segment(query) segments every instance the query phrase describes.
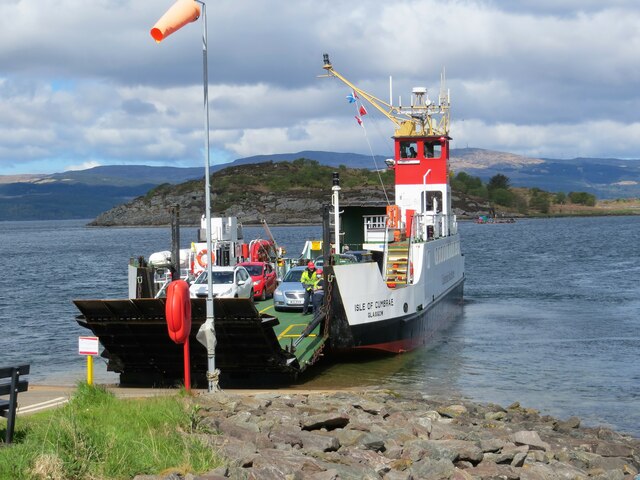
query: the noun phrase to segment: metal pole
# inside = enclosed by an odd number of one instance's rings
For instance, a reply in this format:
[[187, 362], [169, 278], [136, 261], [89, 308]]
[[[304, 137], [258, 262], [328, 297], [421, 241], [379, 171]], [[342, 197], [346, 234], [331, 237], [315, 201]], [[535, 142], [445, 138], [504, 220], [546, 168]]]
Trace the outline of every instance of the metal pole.
[[218, 380], [219, 372], [215, 367], [215, 349], [217, 342], [215, 334], [214, 311], [214, 305], [212, 291], [212, 239], [211, 206], [210, 163], [209, 126], [208, 83], [207, 35], [206, 6], [204, 2], [196, 0], [202, 7], [203, 33], [203, 72], [204, 106], [205, 150], [205, 206], [207, 245], [208, 258], [207, 265], [207, 280], [206, 319], [205, 324], [201, 327], [205, 330], [206, 344], [208, 355], [208, 369], [207, 373], [208, 387], [208, 392], [213, 392], [218, 391]]
[[339, 172], [333, 172], [333, 188], [332, 186], [333, 196], [332, 200], [334, 211], [334, 219], [335, 239], [334, 237], [335, 253], [337, 254], [341, 254], [340, 229], [340, 222], [339, 199], [339, 193], [340, 189]]
[[170, 207], [171, 223], [171, 231], [172, 245], [171, 253], [173, 264], [172, 280], [178, 280], [181, 278], [180, 259], [180, 241], [179, 204], [176, 204]]

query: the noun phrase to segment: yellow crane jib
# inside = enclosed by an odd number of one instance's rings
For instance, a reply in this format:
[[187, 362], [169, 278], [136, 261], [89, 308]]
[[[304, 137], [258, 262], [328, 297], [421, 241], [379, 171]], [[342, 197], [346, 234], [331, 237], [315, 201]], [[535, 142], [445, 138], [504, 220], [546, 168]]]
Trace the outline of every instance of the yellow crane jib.
[[434, 104], [428, 97], [426, 88], [419, 87], [413, 89], [411, 107], [394, 106], [382, 100], [359, 88], [348, 80], [333, 68], [327, 53], [322, 56], [324, 62], [323, 69], [327, 72], [325, 76], [337, 78], [352, 89], [358, 96], [364, 99], [396, 125], [394, 137], [431, 136], [448, 135], [450, 103], [448, 92], [444, 92], [444, 72], [441, 77], [441, 89], [438, 104]]

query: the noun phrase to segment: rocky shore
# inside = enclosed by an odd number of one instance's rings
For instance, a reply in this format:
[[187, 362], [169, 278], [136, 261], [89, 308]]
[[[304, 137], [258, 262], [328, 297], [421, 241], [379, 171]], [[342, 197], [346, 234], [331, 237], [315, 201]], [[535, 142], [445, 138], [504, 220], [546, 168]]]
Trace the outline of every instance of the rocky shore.
[[433, 479], [463, 480], [472, 479], [545, 480], [566, 479], [635, 480], [640, 469], [640, 440], [603, 428], [583, 428], [576, 416], [563, 421], [514, 404], [505, 408], [494, 404], [483, 405], [460, 399], [439, 398], [418, 393], [401, 393], [385, 390], [324, 393], [265, 393], [246, 395], [227, 393], [199, 396], [193, 400], [199, 407], [193, 435], [198, 435], [225, 459], [225, 466], [201, 475], [170, 473], [159, 476], [139, 475], [135, 480], [176, 479], [204, 480], [233, 479], [309, 479], [322, 480], [345, 479], [384, 479], [388, 480]]

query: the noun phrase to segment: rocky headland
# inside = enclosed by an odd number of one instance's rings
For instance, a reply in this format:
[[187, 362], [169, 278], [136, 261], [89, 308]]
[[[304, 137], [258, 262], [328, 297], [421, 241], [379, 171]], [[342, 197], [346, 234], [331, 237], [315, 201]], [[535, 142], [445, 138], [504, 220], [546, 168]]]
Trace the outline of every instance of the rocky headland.
[[[213, 176], [211, 202], [213, 216], [236, 216], [244, 225], [259, 224], [264, 220], [271, 225], [318, 224], [322, 223], [322, 208], [331, 202], [331, 176], [334, 169], [321, 166], [308, 159], [289, 163], [268, 163], [232, 167], [219, 171]], [[199, 225], [205, 208], [204, 179], [175, 185], [164, 184], [127, 203], [119, 205], [101, 214], [88, 225], [93, 226], [162, 226], [171, 224], [170, 206], [178, 205], [180, 209], [180, 221], [182, 225]], [[393, 179], [388, 172], [378, 176], [377, 172], [344, 168], [340, 169], [342, 182], [341, 202], [359, 203], [394, 201]], [[455, 213], [461, 216], [475, 216], [489, 213], [491, 209], [489, 202], [476, 199], [454, 192], [453, 203]], [[386, 186], [386, 195], [380, 184], [380, 177]]]
[[162, 475], [139, 475], [136, 480], [173, 479], [209, 480], [236, 479], [313, 479], [317, 480], [362, 479], [407, 480], [411, 479], [448, 480], [492, 479], [523, 480], [558, 480], [562, 479], [635, 480], [640, 469], [640, 440], [602, 427], [584, 428], [577, 417], [561, 420], [541, 415], [537, 411], [514, 404], [506, 408], [492, 404], [484, 405], [461, 399], [442, 398], [416, 393], [400, 393], [387, 390], [344, 391], [329, 393], [263, 393], [244, 395], [223, 392], [193, 397], [198, 412], [192, 421], [194, 428], [190, 435], [196, 435], [222, 456], [225, 465], [205, 474], [169, 472]]

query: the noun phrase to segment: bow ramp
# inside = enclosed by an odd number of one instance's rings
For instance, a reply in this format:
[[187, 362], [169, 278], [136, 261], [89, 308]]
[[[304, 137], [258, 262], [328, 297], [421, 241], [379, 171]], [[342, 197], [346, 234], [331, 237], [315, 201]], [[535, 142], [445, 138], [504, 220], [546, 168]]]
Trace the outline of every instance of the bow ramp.
[[[214, 299], [215, 328], [217, 341], [215, 367], [221, 370], [221, 383], [249, 382], [293, 382], [306, 368], [317, 360], [326, 338], [319, 334], [320, 326], [315, 327], [312, 334], [300, 336], [307, 326], [298, 314], [283, 314], [276, 317], [259, 313], [250, 299]], [[165, 298], [153, 299], [93, 300], [73, 300], [81, 314], [75, 320], [98, 336], [104, 348], [102, 355], [108, 362], [107, 369], [120, 374], [120, 385], [156, 386], [181, 384], [183, 375], [183, 347], [170, 341], [165, 316]], [[206, 386], [207, 355], [206, 348], [197, 341], [196, 334], [206, 318], [206, 299], [192, 299], [192, 329], [190, 335], [192, 380], [196, 386]]]

